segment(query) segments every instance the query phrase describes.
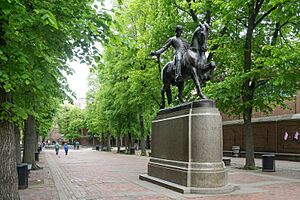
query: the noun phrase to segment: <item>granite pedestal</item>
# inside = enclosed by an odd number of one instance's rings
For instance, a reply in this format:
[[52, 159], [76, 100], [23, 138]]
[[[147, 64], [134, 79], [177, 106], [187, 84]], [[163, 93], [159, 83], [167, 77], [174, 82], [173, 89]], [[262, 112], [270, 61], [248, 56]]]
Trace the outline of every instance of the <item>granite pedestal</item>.
[[148, 175], [140, 175], [140, 179], [155, 183], [182, 193], [202, 193], [206, 194], [215, 193], [223, 193], [233, 191], [236, 187], [227, 184], [227, 173], [225, 170], [225, 166], [222, 160], [223, 147], [222, 134], [222, 122], [220, 114], [213, 101], [209, 100], [199, 100], [169, 109], [162, 109], [152, 123], [151, 148], [151, 157], [148, 166]]

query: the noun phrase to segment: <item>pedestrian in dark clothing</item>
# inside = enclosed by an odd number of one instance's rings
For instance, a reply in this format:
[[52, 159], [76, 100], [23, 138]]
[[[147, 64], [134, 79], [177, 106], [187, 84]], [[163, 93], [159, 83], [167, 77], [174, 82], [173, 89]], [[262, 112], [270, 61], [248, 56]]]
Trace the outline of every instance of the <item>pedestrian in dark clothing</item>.
[[55, 150], [57, 156], [58, 155], [60, 146], [58, 142], [56, 142], [55, 146]]
[[64, 145], [65, 155], [69, 154], [68, 153], [68, 143], [65, 143]]

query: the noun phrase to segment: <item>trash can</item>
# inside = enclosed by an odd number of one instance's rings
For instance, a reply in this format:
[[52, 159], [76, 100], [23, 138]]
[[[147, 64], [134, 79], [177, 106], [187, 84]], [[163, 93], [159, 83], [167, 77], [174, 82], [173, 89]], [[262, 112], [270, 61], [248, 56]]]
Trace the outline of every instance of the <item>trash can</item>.
[[135, 154], [135, 148], [130, 148], [130, 154]]
[[273, 154], [265, 154], [267, 155], [262, 155], [262, 171], [269, 172], [275, 172], [275, 155]]
[[96, 145], [96, 151], [99, 151], [100, 150], [100, 146], [98, 145]]
[[39, 152], [35, 152], [35, 161], [39, 162]]
[[22, 163], [17, 165], [18, 179], [18, 188], [20, 189], [24, 189], [28, 188], [28, 167], [27, 163]]

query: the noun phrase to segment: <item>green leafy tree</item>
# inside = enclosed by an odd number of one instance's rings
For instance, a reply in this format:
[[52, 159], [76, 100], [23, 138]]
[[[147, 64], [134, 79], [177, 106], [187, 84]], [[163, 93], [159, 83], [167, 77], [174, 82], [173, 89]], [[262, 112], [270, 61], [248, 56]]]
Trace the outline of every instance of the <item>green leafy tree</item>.
[[[155, 8], [154, 4], [160, 1], [152, 1], [148, 4], [144, 5], [143, 1], [131, 1], [122, 4], [115, 14], [115, 19], [117, 22], [113, 28], [115, 34], [109, 39], [109, 45], [105, 46], [103, 59], [104, 63], [98, 66], [100, 87], [99, 95], [95, 99], [95, 104], [98, 108], [97, 110], [103, 121], [108, 121], [108, 126], [104, 126], [106, 131], [117, 137], [123, 136], [127, 136], [128, 147], [132, 146], [131, 141], [134, 138], [140, 138], [143, 150], [145, 154], [144, 143], [145, 133], [149, 133], [151, 119], [158, 107], [159, 91], [154, 89], [160, 87], [159, 77], [160, 73], [156, 65], [155, 61], [146, 61], [151, 48], [148, 48], [151, 35], [145, 30], [149, 22], [153, 23], [151, 20], [147, 19], [146, 15], [153, 16], [152, 12]], [[152, 6], [152, 10], [147, 9]], [[170, 14], [166, 11], [166, 15]], [[154, 84], [158, 87], [153, 87]]]
[[[103, 59], [97, 70], [99, 75], [100, 90], [95, 99], [95, 112], [102, 117], [105, 129], [113, 133], [127, 135], [131, 133], [143, 135], [141, 129], [149, 130], [153, 115], [157, 110], [157, 104], [159, 97], [159, 91], [154, 88], [160, 88], [160, 66], [153, 60], [146, 58], [150, 51], [157, 49], [163, 45], [166, 39], [173, 35], [173, 28], [178, 24], [184, 24], [187, 40], [198, 23], [205, 21], [211, 25], [210, 48], [208, 60], [214, 60], [217, 64], [214, 83], [209, 83], [205, 90], [206, 94], [217, 102], [218, 107], [227, 114], [243, 116], [244, 126], [246, 158], [245, 168], [250, 169], [255, 168], [253, 136], [251, 122], [251, 116], [254, 111], [270, 112], [277, 105], [284, 106], [284, 100], [292, 98], [299, 87], [297, 79], [299, 72], [298, 68], [299, 44], [299, 2], [292, 0], [277, 0], [267, 1], [261, 0], [235, 1], [203, 1], [199, 2], [187, 0], [178, 0], [174, 1], [164, 0], [159, 1], [151, 0], [146, 2], [139, 0], [124, 1], [116, 8], [114, 16], [115, 24], [112, 28], [114, 34], [109, 39], [109, 45], [105, 45]], [[191, 82], [186, 85], [185, 94], [186, 99], [191, 100], [196, 98], [191, 92], [194, 86]], [[173, 58], [170, 50], [162, 58], [161, 66]], [[145, 122], [146, 126], [142, 125], [141, 121]]]
[[86, 128], [85, 121], [85, 112], [79, 108], [75, 106], [69, 105], [64, 105], [60, 110], [57, 118], [57, 122], [59, 126], [59, 130], [61, 135], [63, 135], [65, 139], [71, 139], [71, 140], [79, 138], [82, 129]]
[[[38, 105], [49, 97], [59, 94], [58, 98], [66, 98], [66, 93], [71, 93], [67, 86], [66, 81], [62, 74], [62, 70], [71, 73], [70, 69], [65, 62], [75, 56], [87, 62], [93, 61], [93, 56], [97, 51], [93, 43], [104, 41], [110, 17], [106, 13], [101, 11], [97, 12], [93, 7], [93, 1], [86, 0], [82, 1], [75, 0], [69, 1], [53, 1], [49, 2], [33, 0], [28, 1], [18, 0], [2, 0], [0, 6], [0, 114], [0, 136], [3, 140], [0, 153], [1, 162], [8, 163], [0, 168], [1, 184], [0, 193], [6, 195], [2, 198], [9, 199], [18, 199], [16, 164], [15, 141], [13, 123], [21, 124], [24, 119], [34, 119], [28, 121], [33, 131], [37, 127], [32, 123], [39, 118]], [[30, 157], [34, 157], [33, 152]]]
[[297, 58], [299, 55], [299, 33], [299, 20], [297, 20], [299, 13], [299, 2], [295, 1], [275, 1], [251, 0], [245, 1], [215, 2], [213, 27], [219, 27], [224, 30], [224, 34], [218, 37], [216, 36], [213, 42], [218, 47], [215, 52], [215, 58], [218, 66], [217, 79], [221, 81], [216, 84], [211, 84], [207, 92], [212, 98], [217, 100], [218, 106], [222, 111], [232, 115], [238, 115], [242, 116], [244, 123], [244, 141], [246, 153], [246, 158], [245, 169], [255, 169], [253, 133], [251, 123], [253, 111], [271, 112], [278, 105], [284, 106], [284, 100], [291, 99], [299, 88], [299, 82], [296, 77], [299, 76], [299, 62]]

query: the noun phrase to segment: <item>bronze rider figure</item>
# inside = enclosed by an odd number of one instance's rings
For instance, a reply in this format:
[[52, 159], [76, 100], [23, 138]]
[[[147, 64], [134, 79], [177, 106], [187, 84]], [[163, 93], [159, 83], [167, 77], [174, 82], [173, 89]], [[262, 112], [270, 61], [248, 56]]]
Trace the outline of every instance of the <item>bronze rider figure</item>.
[[189, 47], [189, 45], [185, 39], [181, 38], [181, 35], [183, 31], [183, 27], [181, 25], [177, 25], [175, 29], [176, 35], [168, 39], [164, 46], [160, 49], [156, 51], [151, 53], [151, 55], [154, 55], [159, 56], [164, 52], [171, 46], [174, 48], [175, 52], [174, 51], [175, 59], [175, 81], [178, 82], [182, 80], [181, 69], [181, 67], [183, 55], [188, 49]]

